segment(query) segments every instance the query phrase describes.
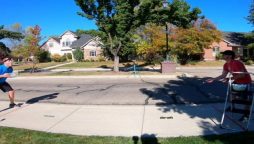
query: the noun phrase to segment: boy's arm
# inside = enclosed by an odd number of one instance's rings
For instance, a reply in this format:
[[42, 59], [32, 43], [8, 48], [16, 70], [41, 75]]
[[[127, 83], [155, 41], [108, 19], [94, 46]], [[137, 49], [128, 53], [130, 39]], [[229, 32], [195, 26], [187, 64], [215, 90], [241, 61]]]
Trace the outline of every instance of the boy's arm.
[[10, 78], [10, 74], [9, 73], [5, 73], [5, 74], [0, 75], [0, 78]]

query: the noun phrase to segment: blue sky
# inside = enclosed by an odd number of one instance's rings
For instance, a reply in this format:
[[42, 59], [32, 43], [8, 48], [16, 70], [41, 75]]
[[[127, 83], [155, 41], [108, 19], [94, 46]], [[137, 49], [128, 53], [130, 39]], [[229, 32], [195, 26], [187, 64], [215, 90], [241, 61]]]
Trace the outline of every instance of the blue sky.
[[[0, 25], [5, 25], [3, 26], [8, 27], [15, 23], [20, 23], [24, 29], [29, 26], [33, 26], [37, 24], [42, 28], [42, 36], [60, 35], [67, 30], [71, 30], [82, 29], [86, 30], [93, 29], [97, 29], [97, 28], [94, 22], [82, 17], [77, 15], [77, 12], [80, 11], [79, 7], [75, 4], [74, 0], [1, 0], [0, 19]], [[249, 14], [250, 6], [253, 0], [186, 0], [190, 5], [192, 7], [198, 7], [202, 10], [202, 14], [212, 21], [216, 25], [219, 30], [224, 31], [247, 32], [254, 30], [254, 27], [247, 23], [249, 22], [245, 19]]]

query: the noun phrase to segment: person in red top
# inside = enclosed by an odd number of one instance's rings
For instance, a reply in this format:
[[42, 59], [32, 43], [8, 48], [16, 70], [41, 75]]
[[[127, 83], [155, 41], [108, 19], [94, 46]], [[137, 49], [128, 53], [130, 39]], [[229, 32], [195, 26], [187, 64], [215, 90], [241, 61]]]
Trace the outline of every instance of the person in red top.
[[[206, 80], [207, 83], [211, 83], [215, 80], [221, 80], [226, 82], [228, 79], [226, 78], [229, 73], [232, 74], [233, 84], [231, 85], [238, 85], [238, 84], [242, 85], [246, 85], [245, 91], [246, 90], [251, 87], [252, 80], [250, 75], [246, 69], [244, 65], [241, 61], [237, 60], [235, 60], [235, 54], [234, 52], [230, 50], [225, 50], [227, 51], [222, 52], [223, 56], [223, 58], [226, 62], [223, 67], [223, 71], [222, 74], [217, 77]], [[245, 113], [239, 120], [242, 121], [246, 119], [248, 119], [249, 116], [250, 115]], [[247, 106], [244, 108], [247, 110], [251, 107]], [[233, 97], [231, 97], [232, 99], [236, 99]], [[233, 106], [234, 108], [234, 105]]]
[[[231, 73], [233, 75], [234, 83], [239, 84], [251, 84], [252, 81], [250, 75], [246, 69], [244, 65], [241, 61], [237, 60], [235, 60], [235, 54], [234, 52], [230, 50], [225, 50], [227, 51], [222, 52], [223, 56], [223, 58], [226, 62], [223, 67], [223, 71], [222, 74], [217, 77], [206, 80], [207, 83], [210, 83], [214, 81], [215, 80], [225, 80], [226, 76], [227, 78], [228, 73]], [[235, 72], [243, 72], [241, 73], [233, 73]]]

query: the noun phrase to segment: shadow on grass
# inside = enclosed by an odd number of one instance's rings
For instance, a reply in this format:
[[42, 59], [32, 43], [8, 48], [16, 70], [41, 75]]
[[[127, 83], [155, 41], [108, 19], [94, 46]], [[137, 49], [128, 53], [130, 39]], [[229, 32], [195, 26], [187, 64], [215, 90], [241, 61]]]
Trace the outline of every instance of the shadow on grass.
[[141, 144], [159, 144], [158, 140], [155, 134], [143, 134], [140, 139], [141, 140], [139, 140], [139, 137], [138, 136], [134, 136], [132, 137], [133, 143], [134, 144], [139, 144], [139, 141], [142, 141], [141, 142]]
[[254, 132], [239, 132], [235, 133], [219, 135], [213, 135], [200, 137], [203, 139], [210, 142], [214, 143], [218, 144], [216, 143], [231, 144], [253, 144], [254, 142]]
[[254, 132], [235, 132], [235, 133], [216, 135], [201, 136], [193, 137], [182, 137], [162, 138], [157, 138], [155, 134], [145, 134], [140, 137], [142, 138], [140, 138], [137, 136], [133, 136], [132, 138], [133, 144], [190, 144], [197, 143], [201, 144], [205, 143], [222, 144], [240, 144], [238, 143], [245, 144], [253, 144], [254, 142]]

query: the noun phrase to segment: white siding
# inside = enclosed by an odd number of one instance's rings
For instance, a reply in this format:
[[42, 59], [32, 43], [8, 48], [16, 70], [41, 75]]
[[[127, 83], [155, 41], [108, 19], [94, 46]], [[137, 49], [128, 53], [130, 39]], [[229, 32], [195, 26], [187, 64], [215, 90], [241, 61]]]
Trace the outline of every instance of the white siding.
[[[72, 52], [72, 48], [70, 46], [73, 42], [77, 40], [78, 39], [74, 36], [76, 35], [74, 35], [70, 32], [67, 32], [63, 35], [62, 36], [60, 40], [61, 50], [62, 55], [63, 54], [66, 53], [70, 53]], [[68, 46], [66, 46], [66, 42], [68, 42]]]
[[[58, 42], [57, 42], [53, 39], [52, 38], [48, 40], [46, 44], [49, 52], [50, 53], [52, 54], [50, 55], [59, 54], [61, 55], [61, 47]], [[50, 43], [54, 44], [53, 45], [53, 47], [50, 47]]]

